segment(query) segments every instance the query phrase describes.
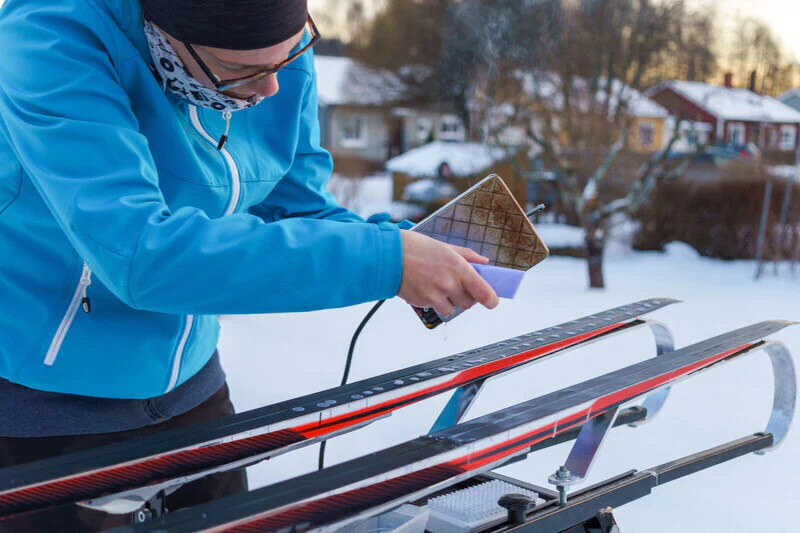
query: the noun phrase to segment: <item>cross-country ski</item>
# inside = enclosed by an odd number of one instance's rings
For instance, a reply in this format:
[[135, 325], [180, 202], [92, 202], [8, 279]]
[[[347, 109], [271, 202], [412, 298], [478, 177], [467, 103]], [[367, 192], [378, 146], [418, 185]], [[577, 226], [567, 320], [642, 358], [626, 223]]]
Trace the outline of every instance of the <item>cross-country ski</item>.
[[[660, 354], [672, 349], [672, 340], [663, 326], [640, 317], [677, 302], [666, 297], [637, 302], [486, 346], [345, 386], [201, 425], [93, 450], [11, 468], [0, 471], [0, 517], [48, 506], [83, 500], [95, 500], [89, 504], [122, 512], [136, 510], [155, 494], [216, 470], [237, 468], [352, 430], [410, 404], [469, 385], [480, 387], [483, 381], [616, 334], [645, 326], [653, 327]], [[458, 391], [436, 425], [451, 425], [457, 422], [478, 390], [465, 388]], [[115, 493], [121, 493], [101, 501], [96, 499]], [[651, 407], [648, 416], [655, 416], [656, 409]]]
[[[782, 0], [204, 0], [0, 0], [0, 531], [263, 531], [279, 533], [570, 533], [796, 532], [800, 441], [788, 435], [797, 397], [792, 351], [800, 352], [800, 314], [800, 41], [795, 3]], [[751, 352], [765, 357], [706, 371]], [[761, 429], [768, 394], [773, 406], [766, 429]], [[696, 452], [680, 457], [674, 450], [690, 443]], [[744, 456], [775, 450], [763, 461]], [[715, 466], [718, 476], [697, 474]]]
[[[589, 440], [597, 420], [607, 429], [613, 421], [621, 405], [718, 365], [769, 346], [769, 342], [761, 339], [788, 326], [789, 322], [771, 321], [740, 329], [673, 352], [670, 356], [645, 361], [617, 371], [370, 455], [242, 495], [235, 496], [186, 512], [154, 520], [134, 529], [140, 531], [194, 532], [199, 531], [332, 531], [343, 525], [418, 499], [497, 466], [534, 445], [577, 426], [583, 426], [587, 432], [577, 437]], [[767, 429], [770, 447], [778, 446], [785, 436], [794, 410], [795, 394], [793, 366], [776, 366], [776, 401]], [[788, 352], [777, 363], [792, 365]], [[783, 389], [778, 379], [788, 381], [788, 390]]]

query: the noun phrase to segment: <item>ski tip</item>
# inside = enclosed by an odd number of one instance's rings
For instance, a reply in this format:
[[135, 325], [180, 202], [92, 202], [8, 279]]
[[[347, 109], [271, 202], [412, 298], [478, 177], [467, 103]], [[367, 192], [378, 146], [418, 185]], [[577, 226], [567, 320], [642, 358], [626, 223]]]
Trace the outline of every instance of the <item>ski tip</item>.
[[783, 327], [787, 327], [795, 325], [800, 324], [800, 322], [796, 321], [784, 320], [771, 320], [766, 322], [767, 323], [773, 324], [777, 326]]
[[641, 301], [631, 305], [646, 308], [651, 311], [655, 308], [655, 309], [659, 309], [673, 304], [680, 303], [684, 302], [681, 300], [670, 298], [651, 298], [649, 299]]
[[780, 331], [788, 327], [800, 324], [800, 322], [795, 321], [781, 320], [768, 320], [755, 325], [755, 327], [760, 327], [765, 329], [763, 336], [765, 337], [772, 334]]
[[683, 300], [676, 299], [670, 298], [651, 298], [650, 300], [654, 302], [660, 302], [663, 306], [679, 303], [683, 303]]

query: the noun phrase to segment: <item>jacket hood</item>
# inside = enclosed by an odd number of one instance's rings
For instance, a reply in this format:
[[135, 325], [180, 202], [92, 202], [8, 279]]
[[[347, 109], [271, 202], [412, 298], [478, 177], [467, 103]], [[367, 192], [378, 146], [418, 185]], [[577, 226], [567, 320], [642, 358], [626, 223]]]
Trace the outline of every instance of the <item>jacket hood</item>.
[[144, 30], [144, 22], [141, 5], [138, 0], [84, 0], [94, 6], [97, 10], [106, 13], [113, 20], [143, 57], [149, 62], [150, 60], [150, 54]]

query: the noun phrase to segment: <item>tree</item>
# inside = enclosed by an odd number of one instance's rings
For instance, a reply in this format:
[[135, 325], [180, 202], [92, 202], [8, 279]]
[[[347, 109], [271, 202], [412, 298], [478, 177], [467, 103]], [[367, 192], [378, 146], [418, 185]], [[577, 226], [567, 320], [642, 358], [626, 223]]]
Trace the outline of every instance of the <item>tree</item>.
[[433, 76], [434, 91], [440, 101], [454, 107], [468, 126], [480, 113], [480, 109], [470, 109], [470, 102], [483, 101], [485, 111], [491, 108], [492, 102], [485, 100], [492, 97], [487, 88], [498, 89], [497, 81], [504, 79], [517, 69], [529, 67], [535, 63], [535, 58], [547, 53], [557, 42], [556, 35], [561, 34], [560, 0], [466, 0], [451, 7], [447, 16], [441, 54]]
[[[554, 173], [563, 204], [569, 205], [585, 232], [591, 286], [603, 287], [602, 259], [609, 219], [617, 213], [632, 213], [646, 202], [658, 181], [684, 172], [690, 158], [672, 159], [671, 148], [680, 136], [680, 126], [676, 126], [667, 148], [632, 170], [618, 168], [618, 158], [626, 147], [632, 120], [630, 108], [639, 92], [667, 79], [707, 80], [716, 74], [714, 8], [690, 11], [683, 0], [386, 0], [385, 6], [368, 25], [354, 45], [354, 56], [373, 66], [392, 69], [400, 73], [422, 73], [414, 79], [420, 97], [455, 109], [462, 116], [472, 136], [497, 144], [506, 144], [512, 131], [525, 147], [542, 153], [544, 161]], [[622, 174], [629, 187], [610, 196], [602, 193], [609, 176]]]
[[[792, 87], [792, 77], [795, 61], [795, 57], [786, 50], [772, 28], [763, 21], [751, 17], [737, 20], [728, 58], [728, 64], [736, 82], [739, 86], [754, 89], [761, 94], [777, 95]], [[751, 76], [755, 76], [755, 86], [750, 88]]]
[[[513, 129], [528, 147], [540, 152], [547, 166], [553, 171], [562, 202], [571, 207], [585, 233], [590, 287], [604, 287], [602, 264], [609, 220], [617, 213], [633, 213], [647, 202], [658, 182], [683, 173], [692, 157], [672, 158], [672, 148], [680, 135], [679, 121], [666, 148], [645, 161], [629, 178], [625, 194], [604, 198], [599, 191], [627, 144], [633, 108], [644, 99], [639, 92], [663, 55], [679, 41], [685, 10], [681, 1], [618, 0], [614, 2], [585, 0], [575, 3], [544, 1], [465, 0], [456, 9], [453, 21], [460, 29], [448, 33], [462, 36], [461, 48], [449, 51], [463, 62], [468, 83], [458, 89], [467, 96], [474, 131], [482, 132], [487, 142], [502, 144]], [[540, 31], [530, 30], [533, 24], [542, 24]]]
[[410, 65], [424, 65], [431, 66], [437, 64], [442, 44], [444, 22], [448, 8], [455, 0], [387, 0], [384, 9], [380, 10], [370, 22], [362, 27], [357, 35], [353, 35], [353, 45], [352, 56], [371, 66], [397, 71], [402, 67]]
[[712, 3], [695, 11], [685, 9], [672, 33], [673, 40], [660, 52], [656, 63], [657, 67], [646, 75], [646, 85], [653, 86], [665, 81], [677, 79], [689, 81], [709, 82], [717, 78], [719, 70], [717, 28], [718, 12], [716, 4]]

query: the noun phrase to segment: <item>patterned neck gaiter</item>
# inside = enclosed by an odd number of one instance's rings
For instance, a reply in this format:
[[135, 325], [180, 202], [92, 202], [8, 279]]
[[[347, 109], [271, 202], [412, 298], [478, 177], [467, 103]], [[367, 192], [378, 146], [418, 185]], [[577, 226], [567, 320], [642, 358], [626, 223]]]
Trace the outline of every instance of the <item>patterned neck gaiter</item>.
[[257, 96], [244, 100], [229, 96], [205, 86], [195, 79], [187, 70], [174, 49], [169, 43], [164, 34], [150, 22], [146, 21], [144, 27], [151, 55], [153, 59], [158, 80], [164, 90], [168, 89], [177, 96], [184, 99], [197, 106], [208, 108], [223, 112], [227, 111], [231, 112], [251, 107], [261, 102], [265, 98]]

